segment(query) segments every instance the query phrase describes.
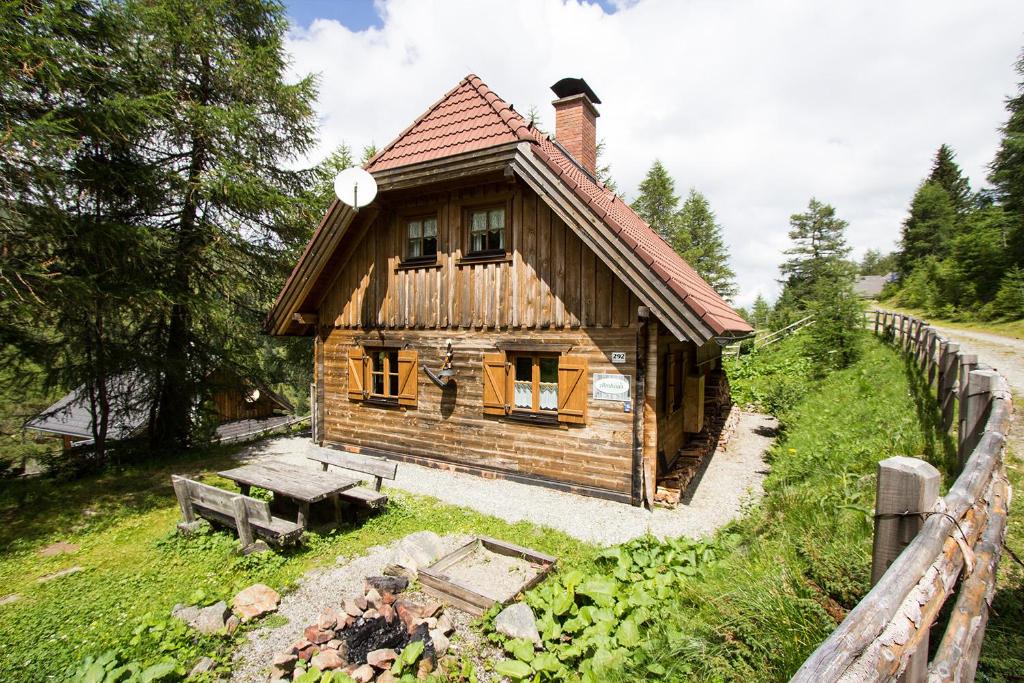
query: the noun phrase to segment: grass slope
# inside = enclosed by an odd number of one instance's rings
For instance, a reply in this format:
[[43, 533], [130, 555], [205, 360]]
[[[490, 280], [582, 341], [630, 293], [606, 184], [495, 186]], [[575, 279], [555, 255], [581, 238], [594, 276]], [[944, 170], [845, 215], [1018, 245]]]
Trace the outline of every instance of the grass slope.
[[[720, 532], [721, 536], [737, 534], [743, 541], [700, 581], [687, 583], [679, 594], [672, 618], [650, 630], [646, 647], [665, 669], [670, 680], [786, 680], [868, 590], [876, 462], [892, 455], [922, 456], [942, 469], [952, 456], [952, 443], [935, 427], [934, 403], [911, 367], [877, 341], [865, 339], [863, 357], [850, 368], [834, 373], [819, 382], [805, 384], [803, 399], [782, 415], [783, 431], [770, 452], [772, 470], [765, 482], [765, 498], [741, 520]], [[746, 379], [733, 379], [736, 395], [743, 396], [801, 356], [799, 335], [756, 360]], [[629, 671], [627, 677], [640, 675], [641, 671]]]

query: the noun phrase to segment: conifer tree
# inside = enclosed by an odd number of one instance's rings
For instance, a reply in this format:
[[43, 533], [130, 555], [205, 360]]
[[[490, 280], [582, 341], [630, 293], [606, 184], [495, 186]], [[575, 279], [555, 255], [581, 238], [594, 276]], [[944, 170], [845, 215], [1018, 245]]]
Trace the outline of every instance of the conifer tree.
[[612, 176], [610, 165], [609, 163], [603, 163], [606, 152], [606, 145], [603, 139], [597, 143], [596, 150], [596, 177], [600, 183], [604, 185], [606, 189], [617, 195], [620, 195], [618, 187]]
[[729, 266], [729, 254], [722, 235], [722, 230], [705, 196], [691, 187], [688, 195], [676, 217], [671, 243], [673, 247], [723, 298], [732, 299], [738, 292], [735, 282], [735, 274]]
[[783, 252], [790, 257], [780, 267], [785, 288], [783, 297], [801, 308], [823, 280], [852, 280], [852, 269], [846, 259], [850, 251], [845, 238], [847, 222], [837, 217], [834, 207], [811, 198], [806, 212], [792, 215], [790, 219], [791, 228], [788, 234], [794, 245]]
[[751, 309], [751, 322], [755, 328], [762, 328], [767, 326], [771, 315], [771, 307], [761, 293], [759, 292], [756, 297]]
[[1019, 78], [1017, 94], [1006, 101], [1006, 108], [1009, 115], [1007, 121], [1001, 129], [1002, 137], [996, 156], [990, 167], [989, 181], [994, 185], [996, 197], [1006, 212], [1009, 227], [1008, 244], [1012, 263], [1024, 263], [1024, 50], [1015, 65]]
[[643, 220], [663, 238], [671, 243], [676, 226], [679, 198], [675, 193], [674, 181], [660, 161], [655, 159], [639, 187], [640, 193], [631, 206]]
[[956, 212], [961, 215], [967, 212], [971, 207], [971, 192], [968, 179], [963, 176], [961, 169], [955, 160], [955, 152], [947, 144], [942, 144], [936, 153], [931, 171], [925, 182], [937, 184], [946, 191]]
[[912, 201], [908, 218], [904, 222], [902, 230], [899, 256], [897, 261], [901, 278], [908, 276], [915, 266], [928, 257], [942, 257], [948, 253], [949, 244], [954, 234], [956, 222], [956, 210], [946, 190], [940, 184], [926, 181], [919, 187]]

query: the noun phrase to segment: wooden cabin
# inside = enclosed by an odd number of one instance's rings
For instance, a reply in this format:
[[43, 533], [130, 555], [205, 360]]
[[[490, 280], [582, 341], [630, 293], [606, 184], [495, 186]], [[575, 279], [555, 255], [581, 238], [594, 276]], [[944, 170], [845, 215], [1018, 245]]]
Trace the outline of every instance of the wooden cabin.
[[556, 135], [542, 135], [475, 76], [470, 74], [365, 165], [379, 186], [376, 200], [357, 211], [336, 201], [328, 210], [268, 316], [265, 329], [273, 335], [314, 335], [315, 405], [314, 440], [346, 450], [563, 489], [639, 505], [652, 500], [660, 453], [662, 468], [703, 425], [704, 381], [718, 365], [722, 345], [752, 332], [748, 324], [628, 207], [595, 178], [597, 95], [580, 79], [564, 79], [555, 85]]

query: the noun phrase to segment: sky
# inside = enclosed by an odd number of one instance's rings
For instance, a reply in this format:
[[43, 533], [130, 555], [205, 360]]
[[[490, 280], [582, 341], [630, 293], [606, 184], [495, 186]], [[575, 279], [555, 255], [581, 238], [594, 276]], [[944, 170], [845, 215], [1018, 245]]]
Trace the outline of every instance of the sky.
[[344, 141], [357, 150], [370, 143], [383, 147], [468, 73], [474, 73], [522, 114], [536, 106], [545, 130], [554, 131], [551, 85], [564, 76], [584, 77], [602, 101], [597, 126], [614, 179], [630, 201], [655, 158], [667, 167], [682, 197], [692, 186], [707, 196], [723, 230], [741, 291], [734, 303], [748, 307], [759, 292], [771, 300], [778, 294], [778, 265], [788, 244], [789, 215], [805, 210], [811, 196], [831, 204], [848, 223], [847, 238], [859, 258], [867, 248], [893, 250], [911, 198], [940, 144], [951, 144], [974, 189], [982, 188], [1006, 118], [1005, 99], [1016, 92], [1018, 77], [1013, 67], [1024, 44], [1024, 2], [921, 0], [756, 1], [752, 0], [504, 0], [294, 0], [285, 3], [293, 23], [286, 45], [293, 59], [292, 76], [319, 74], [320, 147], [307, 161], [316, 162]]

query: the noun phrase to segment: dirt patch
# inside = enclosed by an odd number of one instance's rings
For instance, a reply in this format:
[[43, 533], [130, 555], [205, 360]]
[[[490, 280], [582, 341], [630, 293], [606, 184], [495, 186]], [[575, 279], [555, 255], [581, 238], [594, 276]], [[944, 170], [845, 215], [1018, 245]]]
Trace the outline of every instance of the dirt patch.
[[40, 550], [38, 555], [45, 557], [49, 557], [56, 556], [61, 554], [78, 552], [79, 546], [75, 544], [64, 542], [56, 542]]
[[479, 545], [468, 554], [453, 565], [445, 569], [443, 573], [447, 578], [479, 594], [501, 602], [514, 595], [525, 584], [536, 576], [540, 572], [540, 568], [526, 560], [496, 553]]

